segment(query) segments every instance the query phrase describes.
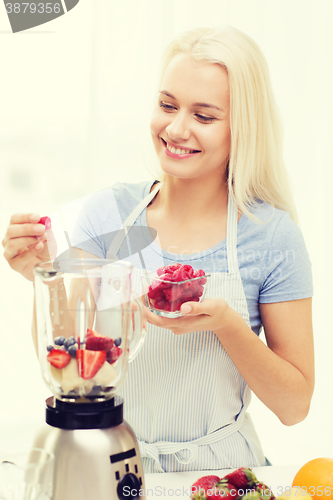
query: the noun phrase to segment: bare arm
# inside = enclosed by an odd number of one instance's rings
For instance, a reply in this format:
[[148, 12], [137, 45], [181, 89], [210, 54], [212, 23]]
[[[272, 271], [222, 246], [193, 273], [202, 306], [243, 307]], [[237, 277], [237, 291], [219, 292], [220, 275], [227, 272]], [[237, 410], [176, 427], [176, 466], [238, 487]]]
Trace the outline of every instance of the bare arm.
[[259, 305], [267, 342], [267, 346], [250, 330], [240, 316], [231, 313], [230, 322], [222, 329], [216, 332], [218, 337], [246, 382], [252, 390], [263, 403], [276, 414], [282, 423], [286, 425], [292, 425], [303, 420], [308, 413], [311, 399], [314, 388], [314, 354], [311, 309], [311, 298], [278, 303]]
[[213, 330], [242, 376], [251, 389], [264, 404], [275, 413], [282, 423], [286, 425], [293, 425], [303, 420], [308, 412], [314, 387], [314, 355], [311, 312], [311, 298], [286, 302], [267, 304], [261, 304], [260, 308], [267, 341], [267, 345], [249, 328], [241, 316], [228, 305], [223, 299], [205, 299], [201, 303], [193, 302], [188, 302], [193, 309], [183, 317], [174, 319], [160, 317], [154, 314], [146, 307], [145, 311], [147, 321], [163, 328], [168, 328], [176, 334], [184, 334], [192, 331]]
[[[11, 268], [30, 281], [34, 281], [33, 268], [42, 262], [50, 260], [49, 248], [55, 249], [55, 243], [51, 229], [46, 233], [44, 225], [37, 223], [40, 219], [40, 215], [36, 214], [18, 214], [12, 216], [2, 243], [4, 250], [4, 256]], [[34, 299], [33, 316], [33, 340], [37, 351], [36, 322], [36, 314], [35, 301]], [[49, 244], [45, 243], [49, 240]]]

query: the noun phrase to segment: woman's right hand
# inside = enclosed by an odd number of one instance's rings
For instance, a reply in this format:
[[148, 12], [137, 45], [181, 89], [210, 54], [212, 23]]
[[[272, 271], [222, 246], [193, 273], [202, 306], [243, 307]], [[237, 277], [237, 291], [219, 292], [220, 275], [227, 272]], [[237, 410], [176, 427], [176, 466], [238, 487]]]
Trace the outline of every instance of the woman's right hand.
[[11, 268], [18, 272], [30, 281], [34, 281], [33, 270], [35, 265], [43, 261], [48, 261], [55, 257], [56, 249], [55, 239], [51, 229], [45, 230], [44, 224], [37, 224], [41, 217], [37, 214], [14, 214], [11, 218], [10, 223], [7, 229], [6, 234], [2, 242], [4, 249], [4, 256]]

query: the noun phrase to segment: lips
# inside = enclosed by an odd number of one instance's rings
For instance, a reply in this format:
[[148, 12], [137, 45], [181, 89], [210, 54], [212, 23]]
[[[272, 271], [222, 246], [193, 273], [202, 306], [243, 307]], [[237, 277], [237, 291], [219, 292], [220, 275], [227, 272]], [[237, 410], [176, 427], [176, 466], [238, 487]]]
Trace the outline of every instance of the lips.
[[202, 151], [198, 150], [192, 149], [187, 148], [167, 142], [162, 138], [161, 139], [167, 151], [173, 155], [180, 156], [184, 156], [188, 157], [189, 155], [193, 155]]
[[180, 145], [176, 145], [168, 142], [164, 140], [164, 139], [160, 137], [163, 143], [164, 147], [164, 153], [169, 159], [179, 161], [184, 161], [192, 158], [199, 153], [201, 153], [201, 151], [182, 147]]

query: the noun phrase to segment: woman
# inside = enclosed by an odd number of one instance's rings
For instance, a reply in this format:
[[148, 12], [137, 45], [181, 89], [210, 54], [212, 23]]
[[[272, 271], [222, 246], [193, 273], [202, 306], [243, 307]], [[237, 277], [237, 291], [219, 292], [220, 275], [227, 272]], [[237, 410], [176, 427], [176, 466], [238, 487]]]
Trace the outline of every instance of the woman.
[[[123, 257], [122, 244], [110, 238], [119, 217], [124, 226], [149, 226], [157, 231], [158, 241], [150, 244], [144, 251], [145, 266], [150, 270], [177, 262], [189, 264], [212, 275], [205, 299], [201, 303], [188, 302], [180, 307], [185, 317], [174, 319], [163, 318], [145, 309], [148, 324], [145, 344], [131, 366], [122, 394], [125, 399], [125, 416], [136, 432], [146, 472], [179, 471], [265, 465], [266, 460], [247, 410], [251, 391], [288, 426], [304, 420], [308, 412], [314, 385], [314, 363], [311, 312], [312, 285], [310, 264], [296, 218], [283, 166], [281, 136], [266, 63], [257, 45], [244, 33], [230, 27], [223, 29], [197, 29], [182, 34], [171, 43], [165, 54], [159, 91], [151, 123], [151, 134], [162, 172], [161, 182], [118, 185], [94, 195], [84, 208], [73, 238], [86, 255]], [[33, 263], [48, 256], [44, 237], [34, 243], [37, 217], [22, 215], [13, 217], [4, 240], [5, 256], [13, 268], [30, 278]], [[266, 346], [258, 336], [262, 326], [265, 330]]]

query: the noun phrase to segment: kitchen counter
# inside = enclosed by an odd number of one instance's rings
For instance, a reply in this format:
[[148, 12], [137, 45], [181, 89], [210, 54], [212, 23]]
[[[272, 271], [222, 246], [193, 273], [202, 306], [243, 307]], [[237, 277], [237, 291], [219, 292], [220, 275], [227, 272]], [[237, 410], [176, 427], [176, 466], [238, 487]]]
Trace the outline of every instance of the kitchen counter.
[[[151, 499], [174, 497], [181, 499], [189, 499], [191, 485], [199, 478], [206, 475], [216, 475], [222, 478], [234, 469], [227, 470], [201, 471], [188, 472], [168, 473], [145, 474], [146, 498]], [[259, 481], [263, 482], [271, 489], [275, 496], [281, 495], [285, 488], [291, 485], [296, 472], [300, 469], [301, 465], [291, 465], [287, 466], [278, 466], [256, 467], [252, 468]]]

